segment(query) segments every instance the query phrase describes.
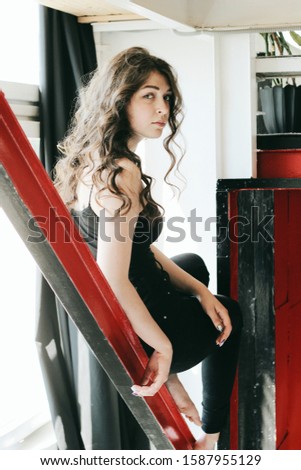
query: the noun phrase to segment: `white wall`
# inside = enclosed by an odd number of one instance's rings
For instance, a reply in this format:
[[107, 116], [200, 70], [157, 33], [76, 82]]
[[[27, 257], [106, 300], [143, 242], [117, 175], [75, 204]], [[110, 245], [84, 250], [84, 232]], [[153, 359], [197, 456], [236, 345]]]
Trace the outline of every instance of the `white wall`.
[[215, 36], [216, 93], [217, 145], [217, 178], [247, 178], [256, 176], [256, 132], [257, 90], [255, 70], [255, 38], [260, 34], [232, 33], [220, 33]]

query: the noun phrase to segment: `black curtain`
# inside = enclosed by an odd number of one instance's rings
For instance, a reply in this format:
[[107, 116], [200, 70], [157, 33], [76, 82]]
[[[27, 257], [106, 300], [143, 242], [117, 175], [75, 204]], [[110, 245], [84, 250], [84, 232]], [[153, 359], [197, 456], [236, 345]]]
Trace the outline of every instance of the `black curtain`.
[[[40, 276], [38, 281], [36, 341], [55, 432], [59, 449], [149, 449], [149, 443], [147, 438], [93, 355], [81, 335], [73, 324], [43, 277]], [[41, 35], [41, 112], [42, 134], [41, 157], [47, 171], [51, 174], [57, 155], [57, 143], [65, 134], [72, 111], [76, 91], [88, 74], [96, 68], [96, 55], [92, 27], [88, 25], [80, 25], [74, 16], [41, 6], [40, 11]]]

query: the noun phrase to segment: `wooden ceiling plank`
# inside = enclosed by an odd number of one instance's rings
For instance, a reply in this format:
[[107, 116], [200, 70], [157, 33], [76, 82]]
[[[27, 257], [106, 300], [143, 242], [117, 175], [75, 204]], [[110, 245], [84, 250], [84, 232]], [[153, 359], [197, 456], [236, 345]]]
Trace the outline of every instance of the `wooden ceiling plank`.
[[116, 14], [126, 14], [129, 12], [124, 9], [111, 4], [108, 1], [102, 0], [43, 0], [38, 0], [38, 3], [42, 4], [42, 5], [80, 17], [83, 16], [98, 16]]
[[83, 16], [79, 16], [78, 18], [78, 22], [81, 23], [103, 23], [120, 21], [124, 21], [141, 20], [145, 18], [139, 15], [128, 13], [130, 14], [119, 14], [105, 15]]

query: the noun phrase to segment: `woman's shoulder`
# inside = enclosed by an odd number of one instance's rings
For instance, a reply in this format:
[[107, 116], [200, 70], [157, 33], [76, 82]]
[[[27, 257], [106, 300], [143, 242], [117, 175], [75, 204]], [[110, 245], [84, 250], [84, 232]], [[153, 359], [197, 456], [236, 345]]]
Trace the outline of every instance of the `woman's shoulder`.
[[117, 159], [117, 162], [120, 167], [128, 172], [128, 175], [132, 175], [133, 177], [137, 177], [141, 178], [141, 171], [138, 165], [133, 161], [128, 158], [124, 157], [120, 157], [122, 158]]
[[[127, 158], [119, 158], [117, 162], [122, 171], [118, 172], [114, 179], [114, 185], [112, 185], [112, 180], [107, 181], [107, 171], [103, 172], [102, 176], [103, 186], [100, 188], [96, 186], [92, 189], [91, 207], [96, 213], [97, 205], [108, 210], [113, 212], [119, 209], [123, 204], [124, 198], [121, 196], [124, 195], [131, 201], [131, 205], [134, 210], [142, 210], [140, 203], [140, 195], [142, 188], [141, 172], [138, 166], [132, 161]], [[116, 185], [119, 191], [116, 191], [114, 187]]]

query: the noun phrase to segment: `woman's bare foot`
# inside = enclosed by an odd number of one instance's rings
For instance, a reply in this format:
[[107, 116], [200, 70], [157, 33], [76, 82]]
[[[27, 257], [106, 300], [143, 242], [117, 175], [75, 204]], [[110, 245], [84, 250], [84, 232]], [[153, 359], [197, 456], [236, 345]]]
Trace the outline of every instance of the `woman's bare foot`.
[[194, 450], [214, 450], [219, 438], [220, 433], [208, 434], [207, 434], [202, 430], [201, 436], [198, 438], [194, 445]]
[[178, 378], [177, 374], [171, 374], [166, 384], [166, 385], [176, 404], [180, 412], [185, 415], [188, 420], [201, 427], [201, 420], [198, 412], [195, 405], [193, 403], [183, 385]]

